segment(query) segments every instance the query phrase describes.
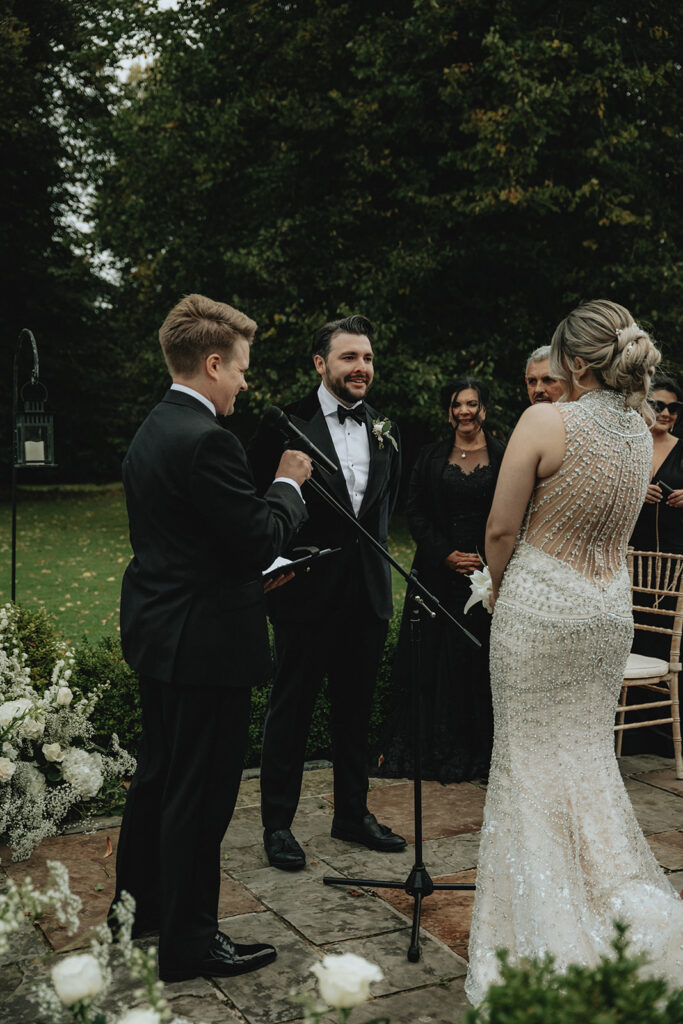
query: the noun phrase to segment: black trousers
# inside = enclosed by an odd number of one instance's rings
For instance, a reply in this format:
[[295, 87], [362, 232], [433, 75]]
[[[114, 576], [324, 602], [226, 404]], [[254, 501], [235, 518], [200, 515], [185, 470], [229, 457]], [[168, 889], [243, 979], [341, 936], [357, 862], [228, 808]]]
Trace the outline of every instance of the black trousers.
[[136, 899], [136, 927], [160, 927], [159, 962], [161, 971], [191, 964], [205, 955], [217, 931], [217, 913], [220, 883], [220, 846], [236, 803], [247, 742], [251, 691], [247, 688], [172, 686], [144, 676], [140, 680], [143, 727], [137, 766], [127, 797], [118, 845], [116, 898], [125, 889]]
[[307, 738], [316, 697], [323, 679], [327, 674], [331, 716], [335, 817], [355, 821], [366, 813], [368, 782], [367, 737], [375, 683], [387, 632], [387, 622], [356, 606], [342, 611], [324, 622], [274, 624], [275, 676], [265, 721], [261, 770], [262, 818], [265, 829], [283, 829], [291, 826], [299, 800]]

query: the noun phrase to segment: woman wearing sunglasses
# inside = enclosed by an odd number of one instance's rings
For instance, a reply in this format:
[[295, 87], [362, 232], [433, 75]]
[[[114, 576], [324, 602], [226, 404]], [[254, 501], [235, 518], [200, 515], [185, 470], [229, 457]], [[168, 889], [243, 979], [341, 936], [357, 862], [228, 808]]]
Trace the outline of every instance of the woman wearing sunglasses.
[[[675, 436], [672, 432], [683, 411], [683, 392], [677, 383], [669, 377], [657, 376], [654, 381], [648, 400], [657, 418], [650, 428], [653, 438], [653, 455], [651, 479], [643, 507], [629, 543], [637, 550], [671, 553], [683, 553], [683, 441]], [[623, 732], [622, 755], [649, 753], [671, 758], [673, 754], [671, 727], [658, 725]], [[660, 634], [636, 630], [632, 649], [637, 653], [668, 660], [668, 638]], [[637, 687], [628, 692], [628, 703], [643, 703], [656, 700], [658, 694]], [[631, 712], [628, 721], [647, 720], [652, 717], [651, 711]], [[662, 624], [653, 616], [643, 620], [653, 625]], [[648, 600], [647, 595], [641, 595], [641, 603]]]
[[649, 400], [657, 418], [651, 428], [653, 439], [653, 453], [652, 474], [644, 505], [631, 538], [631, 543], [637, 550], [683, 553], [683, 441], [672, 433], [683, 410], [683, 390], [672, 378], [659, 376], [655, 379]]

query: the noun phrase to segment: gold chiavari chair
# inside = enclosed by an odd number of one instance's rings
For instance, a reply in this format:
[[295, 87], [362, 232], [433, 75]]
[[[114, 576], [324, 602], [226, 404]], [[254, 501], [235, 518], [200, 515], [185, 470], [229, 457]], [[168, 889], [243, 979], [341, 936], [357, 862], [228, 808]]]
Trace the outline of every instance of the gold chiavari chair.
[[[683, 760], [681, 738], [679, 694], [679, 674], [681, 670], [681, 640], [683, 620], [683, 555], [629, 550], [628, 565], [632, 587], [635, 630], [666, 636], [667, 660], [633, 653], [629, 655], [617, 710], [615, 727], [617, 756], [621, 755], [623, 731], [655, 725], [671, 724], [675, 759], [676, 779], [683, 779]], [[627, 704], [628, 691], [636, 686], [654, 693], [656, 698], [645, 703]], [[628, 721], [628, 714], [635, 711], [648, 711], [647, 720]]]

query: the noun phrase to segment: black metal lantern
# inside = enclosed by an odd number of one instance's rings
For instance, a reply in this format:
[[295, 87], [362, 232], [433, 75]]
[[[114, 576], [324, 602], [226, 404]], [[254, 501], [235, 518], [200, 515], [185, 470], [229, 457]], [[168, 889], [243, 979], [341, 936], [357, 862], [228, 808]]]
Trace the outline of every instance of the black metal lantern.
[[[32, 332], [23, 328], [18, 338], [13, 361], [13, 390], [12, 423], [14, 449], [12, 464], [12, 542], [11, 601], [15, 602], [16, 562], [16, 525], [17, 469], [31, 467], [51, 467], [56, 465], [54, 459], [54, 431], [52, 415], [45, 412], [45, 403], [49, 394], [39, 378], [39, 365], [37, 345]], [[24, 340], [29, 341], [32, 347], [33, 363], [30, 380], [23, 385], [19, 394], [18, 385], [18, 367], [20, 351]], [[23, 412], [18, 412], [20, 394], [24, 407]]]
[[53, 416], [45, 411], [45, 405], [48, 395], [47, 389], [40, 380], [23, 385], [20, 395], [24, 408], [23, 412], [18, 412], [15, 419], [14, 430], [15, 441], [14, 464], [15, 468], [30, 467], [54, 467], [54, 433]]

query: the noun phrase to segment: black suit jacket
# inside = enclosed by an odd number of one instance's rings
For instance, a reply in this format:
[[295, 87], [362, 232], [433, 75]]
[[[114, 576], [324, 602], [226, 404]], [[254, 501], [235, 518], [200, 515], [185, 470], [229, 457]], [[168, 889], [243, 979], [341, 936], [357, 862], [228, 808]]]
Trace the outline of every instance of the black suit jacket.
[[134, 556], [124, 575], [121, 599], [121, 635], [124, 657], [136, 671], [167, 683], [241, 686], [259, 684], [270, 676], [271, 668], [261, 571], [284, 551], [296, 529], [307, 518], [304, 504], [293, 486], [275, 483], [259, 498], [240, 440], [219, 425], [209, 409], [189, 395], [171, 389], [138, 429], [122, 466]]
[[[304, 492], [309, 518], [297, 535], [296, 546], [341, 547], [342, 551], [313, 567], [310, 573], [295, 579], [268, 597], [268, 611], [274, 621], [314, 621], [326, 618], [338, 603], [339, 594], [347, 593], [348, 574], [353, 574], [358, 585], [363, 588], [371, 609], [380, 619], [389, 620], [392, 614], [391, 573], [388, 563], [355, 531], [354, 526], [331, 507], [311, 489], [305, 486]], [[382, 448], [372, 433], [372, 421], [380, 416], [376, 409], [365, 403], [370, 459], [368, 483], [358, 517], [360, 524], [386, 548], [389, 522], [396, 501], [400, 479], [400, 454], [387, 439]], [[332, 476], [315, 469], [315, 477], [353, 516], [353, 509], [339, 461], [315, 390], [284, 410], [296, 426], [335, 463], [338, 469]], [[282, 451], [283, 442], [280, 434], [262, 423], [247, 450], [259, 490], [263, 491]], [[390, 431], [399, 444], [397, 425], [393, 423]], [[297, 448], [294, 440], [288, 447]]]

